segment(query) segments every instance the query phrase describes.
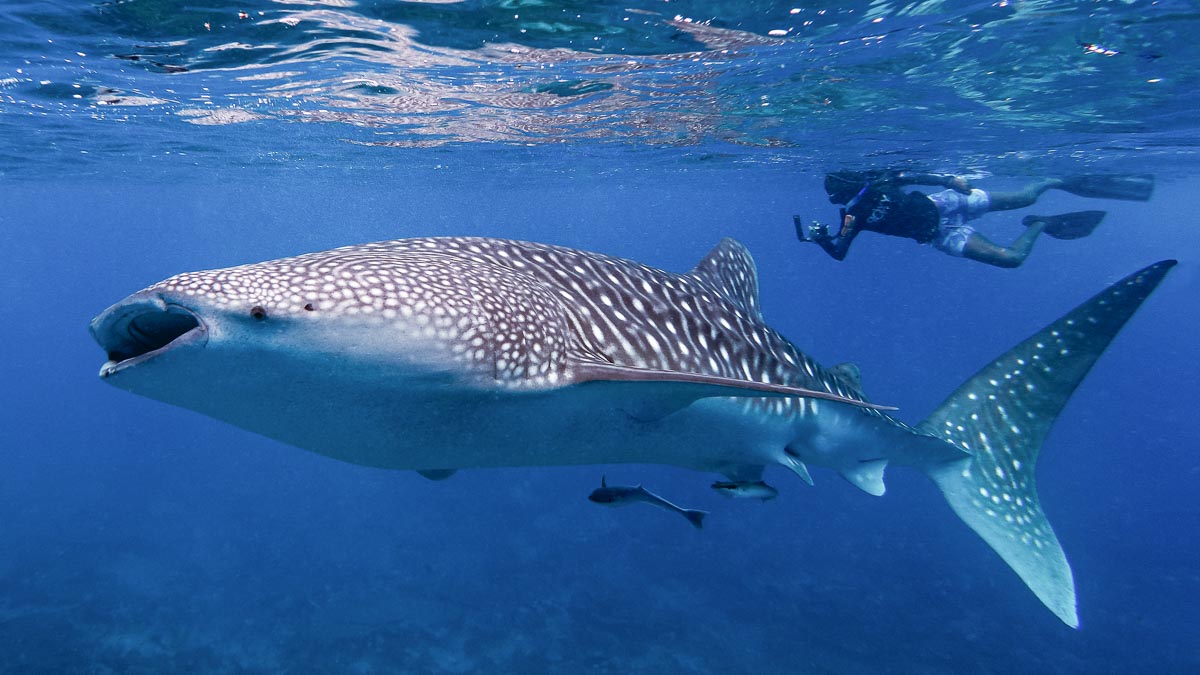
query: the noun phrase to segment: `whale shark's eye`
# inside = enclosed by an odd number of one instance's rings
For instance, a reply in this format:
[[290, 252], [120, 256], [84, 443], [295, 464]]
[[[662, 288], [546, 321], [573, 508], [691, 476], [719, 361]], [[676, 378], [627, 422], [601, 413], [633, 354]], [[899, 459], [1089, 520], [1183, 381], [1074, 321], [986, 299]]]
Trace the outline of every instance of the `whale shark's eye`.
[[265, 320], [267, 316], [266, 310], [261, 306], [255, 306], [251, 308], [250, 313], [253, 318], [260, 321]]
[[312, 303], [308, 303], [303, 306], [304, 310], [309, 311], [314, 311], [315, 307]]

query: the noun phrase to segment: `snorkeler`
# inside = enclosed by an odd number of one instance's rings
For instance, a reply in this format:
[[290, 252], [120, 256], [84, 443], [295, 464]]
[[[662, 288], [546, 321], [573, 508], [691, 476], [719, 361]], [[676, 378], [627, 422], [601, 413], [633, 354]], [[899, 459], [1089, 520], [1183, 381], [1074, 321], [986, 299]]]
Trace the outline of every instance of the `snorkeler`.
[[[1048, 189], [1058, 189], [1078, 196], [1139, 201], [1149, 201], [1154, 187], [1154, 177], [1150, 175], [1084, 175], [1039, 180], [1018, 191], [988, 192], [972, 187], [967, 179], [959, 176], [895, 170], [841, 171], [826, 175], [824, 186], [831, 203], [844, 205], [836, 231], [816, 221], [806, 228], [798, 215], [793, 218], [799, 240], [815, 242], [833, 258], [843, 261], [854, 238], [863, 230], [913, 239], [950, 254], [1001, 267], [1016, 268], [1025, 261], [1039, 235], [1043, 233], [1059, 239], [1074, 239], [1089, 235], [1105, 215], [1105, 211], [1082, 211], [1050, 216], [1027, 216], [1021, 221], [1026, 230], [1008, 247], [995, 244], [966, 223], [991, 211], [1011, 210], [1030, 206]], [[901, 189], [910, 185], [938, 185], [948, 189], [929, 194]]]

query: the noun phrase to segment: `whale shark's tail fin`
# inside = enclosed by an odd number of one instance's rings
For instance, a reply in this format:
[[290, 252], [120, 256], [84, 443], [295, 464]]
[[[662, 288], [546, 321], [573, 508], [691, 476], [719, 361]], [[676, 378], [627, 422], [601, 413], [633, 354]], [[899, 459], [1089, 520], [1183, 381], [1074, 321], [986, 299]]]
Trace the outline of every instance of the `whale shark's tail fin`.
[[922, 467], [942, 491], [953, 510], [1000, 555], [1047, 607], [1069, 626], [1078, 627], [1073, 577], [1064, 553], [1041, 508], [1036, 488], [1035, 466], [1043, 440], [1072, 393], [1120, 329], [1176, 263], [1172, 260], [1155, 263], [1116, 283], [1007, 352], [969, 379], [917, 428], [967, 451], [969, 457]]

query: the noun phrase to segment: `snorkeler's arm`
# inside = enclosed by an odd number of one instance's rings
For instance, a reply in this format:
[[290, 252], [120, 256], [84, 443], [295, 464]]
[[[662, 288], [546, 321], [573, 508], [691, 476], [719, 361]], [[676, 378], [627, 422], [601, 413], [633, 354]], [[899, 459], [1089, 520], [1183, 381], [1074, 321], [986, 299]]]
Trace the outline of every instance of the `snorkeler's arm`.
[[964, 194], [969, 194], [971, 190], [970, 184], [966, 178], [949, 174], [938, 174], [907, 171], [896, 171], [893, 178], [894, 182], [901, 185], [937, 185], [952, 189]]
[[800, 216], [793, 216], [793, 221], [797, 237], [800, 241], [817, 243], [827, 254], [839, 261], [844, 260], [851, 242], [857, 235], [859, 230], [855, 225], [855, 219], [851, 216], [843, 214], [843, 222], [835, 234], [831, 234], [827, 225], [814, 221], [810, 227], [806, 227]]
[[836, 260], [841, 261], [845, 259], [849, 248], [852, 242], [859, 232], [858, 228], [842, 229], [837, 236], [828, 235], [811, 239], [816, 243], [829, 255]]
[[807, 227], [800, 216], [793, 216], [793, 220], [797, 237], [800, 241], [816, 243], [829, 255], [839, 261], [844, 259], [852, 236], [848, 237], [841, 236], [841, 229], [838, 235], [831, 235], [827, 225], [814, 221]]

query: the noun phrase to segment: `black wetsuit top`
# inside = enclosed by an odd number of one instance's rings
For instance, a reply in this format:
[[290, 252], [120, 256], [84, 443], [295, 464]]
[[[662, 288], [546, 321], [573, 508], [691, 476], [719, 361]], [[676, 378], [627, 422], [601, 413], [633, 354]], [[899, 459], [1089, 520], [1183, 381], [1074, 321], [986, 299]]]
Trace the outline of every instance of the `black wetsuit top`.
[[[841, 211], [841, 218], [828, 237], [815, 240], [825, 251], [838, 260], [844, 259], [850, 245], [859, 232], [868, 231], [913, 239], [921, 243], [932, 241], [938, 233], [939, 217], [936, 205], [923, 193], [917, 191], [905, 192], [902, 187], [908, 185], [943, 185], [948, 187], [954, 176], [900, 172], [877, 172], [863, 175], [863, 181], [853, 196], [845, 190], [830, 194], [830, 202], [848, 204]], [[842, 225], [847, 215], [854, 217], [853, 227], [844, 237]]]

